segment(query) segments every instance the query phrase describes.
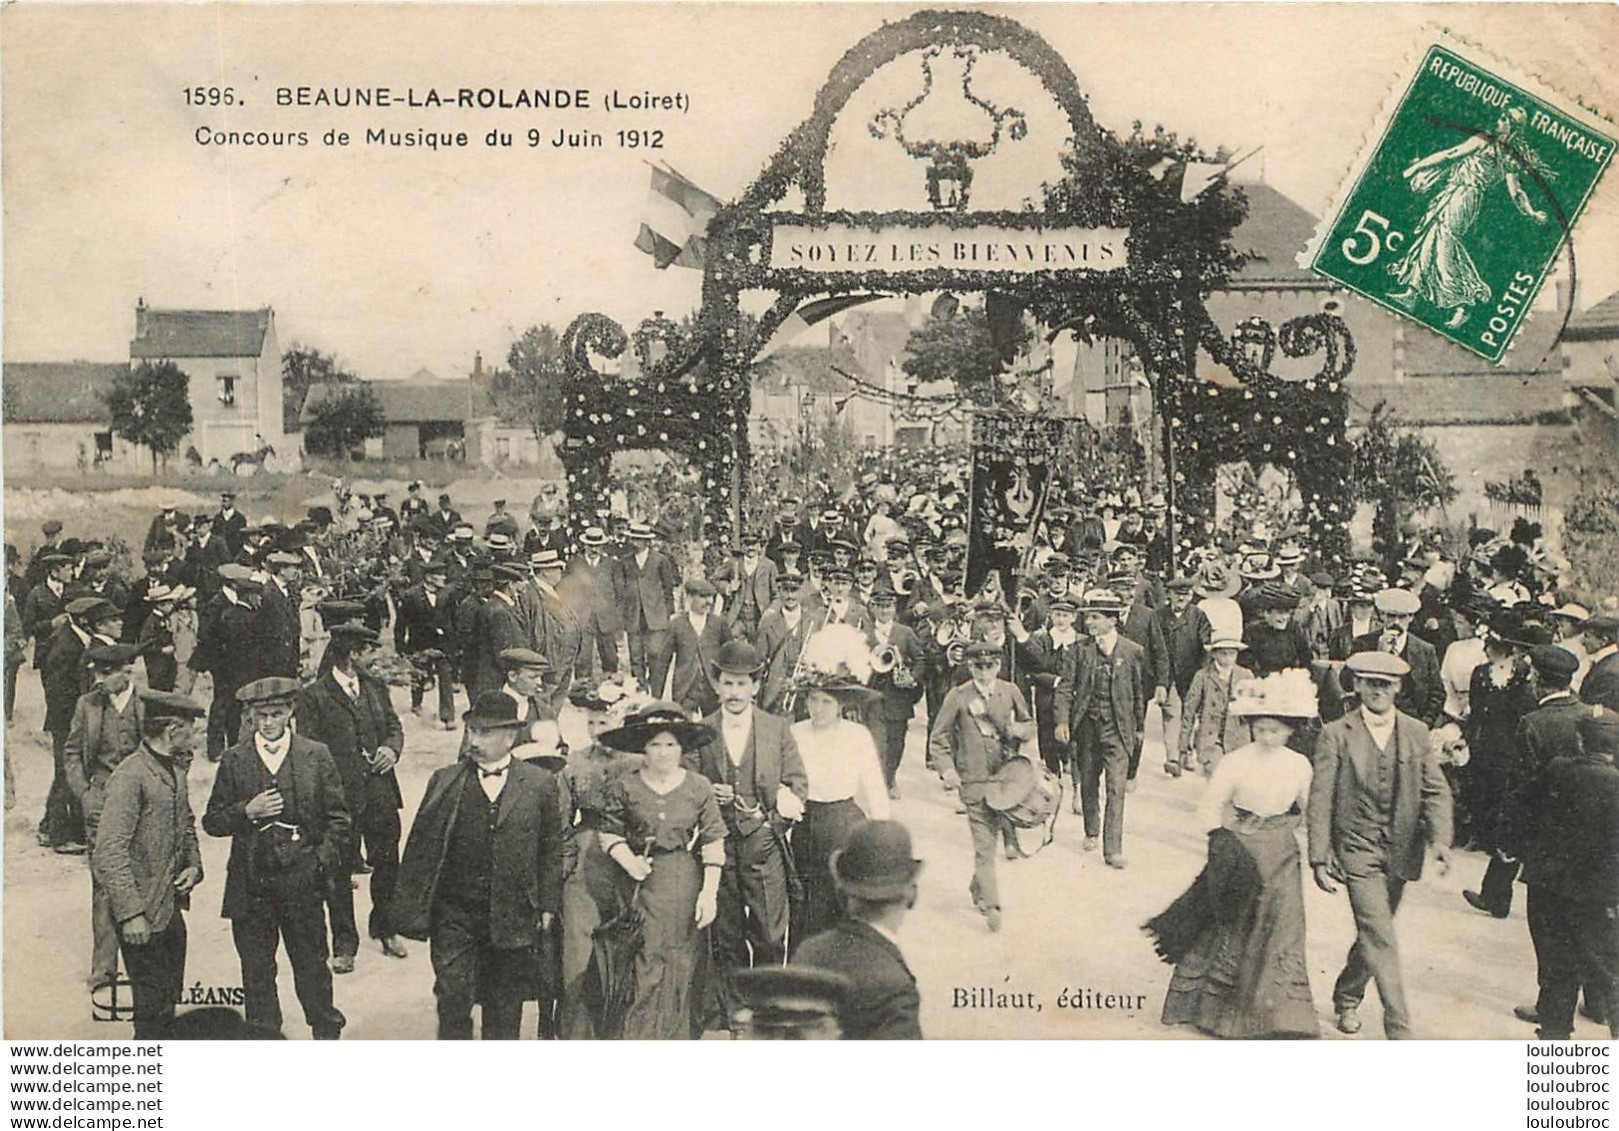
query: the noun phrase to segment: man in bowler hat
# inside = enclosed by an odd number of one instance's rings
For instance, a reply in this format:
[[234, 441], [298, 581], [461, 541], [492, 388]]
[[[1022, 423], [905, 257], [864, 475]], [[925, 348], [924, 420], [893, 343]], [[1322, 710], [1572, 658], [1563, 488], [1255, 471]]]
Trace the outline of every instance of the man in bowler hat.
[[897, 940], [907, 912], [916, 905], [921, 861], [914, 858], [908, 828], [896, 821], [870, 821], [853, 830], [844, 848], [831, 854], [830, 869], [846, 903], [846, 917], [829, 929], [804, 941], [795, 954], [792, 965], [817, 967], [838, 973], [849, 979], [851, 991], [842, 1004], [841, 1021], [844, 1039], [922, 1039], [919, 1017], [920, 999], [916, 982]]
[[720, 736], [719, 740], [685, 752], [685, 768], [699, 772], [712, 783], [727, 830], [715, 921], [711, 930], [719, 1011], [728, 1019], [737, 1009], [733, 972], [753, 966], [780, 965], [784, 959], [789, 916], [786, 829], [803, 816], [809, 781], [788, 719], [770, 714], [755, 705], [764, 661], [755, 648], [743, 640], [726, 642], [713, 661], [712, 677], [719, 705], [702, 720]]
[[283, 944], [293, 971], [295, 990], [315, 1039], [338, 1040], [346, 1018], [334, 1007], [324, 911], [328, 886], [335, 880], [348, 883], [342, 855], [352, 825], [338, 769], [326, 747], [290, 730], [299, 683], [286, 677], [267, 677], [242, 686], [236, 693], [251, 717], [252, 731], [223, 753], [202, 824], [207, 834], [232, 838], [222, 913], [231, 923], [233, 940], [240, 959], [247, 1020], [260, 1028], [280, 1033], [282, 1016], [276, 982], [276, 951]]
[[564, 821], [556, 777], [544, 768], [513, 759], [511, 752], [524, 730], [515, 702], [501, 691], [483, 693], [464, 715], [469, 756], [436, 771], [429, 781], [406, 844], [393, 906], [396, 928], [406, 937], [429, 941], [440, 1039], [472, 1039], [472, 1006], [481, 1003], [482, 1039], [516, 1040], [519, 1035], [523, 1001], [537, 990], [539, 944], [561, 909], [565, 854], [572, 842]]

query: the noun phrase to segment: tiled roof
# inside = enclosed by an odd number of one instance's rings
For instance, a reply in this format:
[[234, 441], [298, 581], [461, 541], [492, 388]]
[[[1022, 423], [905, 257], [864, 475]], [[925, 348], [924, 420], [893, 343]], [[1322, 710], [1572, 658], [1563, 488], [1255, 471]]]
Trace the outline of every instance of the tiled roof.
[[1239, 289], [1244, 285], [1287, 285], [1328, 289], [1333, 284], [1296, 265], [1296, 256], [1305, 249], [1315, 232], [1317, 218], [1274, 188], [1264, 183], [1246, 183], [1238, 186], [1248, 199], [1248, 215], [1232, 235], [1233, 248], [1248, 258], [1243, 267], [1232, 275], [1228, 288]]
[[[1561, 354], [1557, 346], [1557, 335], [1561, 323], [1560, 312], [1537, 310], [1519, 329], [1507, 356], [1501, 366], [1493, 366], [1461, 346], [1411, 321], [1404, 322], [1404, 371], [1408, 376], [1419, 377], [1432, 374], [1479, 375], [1524, 374], [1539, 373], [1555, 375], [1561, 372]], [[1484, 318], [1484, 313], [1475, 312], [1473, 318]]]
[[1363, 424], [1379, 401], [1385, 400], [1402, 425], [1413, 426], [1506, 424], [1567, 421], [1564, 383], [1555, 373], [1529, 374], [1479, 372], [1426, 378], [1414, 377], [1401, 382], [1354, 384], [1349, 423], [1353, 426]]
[[786, 346], [754, 367], [756, 386], [763, 395], [781, 395], [793, 390], [821, 393], [845, 393], [850, 387], [848, 381], [833, 370], [833, 365], [847, 373], [860, 374], [861, 368], [852, 349], [843, 344], [836, 347], [812, 346]]
[[181, 359], [189, 357], [258, 357], [274, 314], [271, 308], [246, 311], [171, 310], [136, 308], [136, 337], [131, 341], [130, 354], [133, 359]]
[[[452, 421], [463, 422], [473, 417], [470, 383], [464, 380], [413, 381], [373, 381], [365, 383], [376, 395], [386, 421], [390, 423], [417, 423]], [[300, 421], [305, 424], [311, 421], [314, 409], [336, 385], [318, 384], [311, 386], [300, 414]]]
[[6, 362], [3, 367], [3, 390], [0, 394], [4, 423], [35, 424], [52, 423], [109, 423], [110, 416], [99, 395], [111, 387], [117, 375], [130, 371], [127, 363], [72, 362]]
[[1619, 338], [1619, 292], [1615, 292], [1588, 309], [1573, 316], [1570, 320], [1564, 336], [1566, 340], [1582, 340]]

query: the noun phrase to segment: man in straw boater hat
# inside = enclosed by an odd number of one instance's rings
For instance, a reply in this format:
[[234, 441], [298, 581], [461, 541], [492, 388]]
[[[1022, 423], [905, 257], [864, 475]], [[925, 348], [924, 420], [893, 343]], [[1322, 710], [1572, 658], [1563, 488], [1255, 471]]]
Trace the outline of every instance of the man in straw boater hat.
[[182, 911], [189, 907], [189, 895], [203, 879], [203, 869], [185, 776], [197, 739], [195, 723], [207, 713], [198, 702], [169, 692], [141, 691], [140, 745], [107, 777], [95, 846], [90, 861], [93, 878], [102, 891], [121, 948], [134, 999], [134, 1038], [145, 1039], [164, 1035], [183, 986], [187, 939]]
[[756, 649], [744, 640], [727, 641], [713, 661], [713, 677], [719, 704], [703, 721], [714, 732], [714, 740], [684, 751], [683, 764], [711, 781], [726, 827], [724, 866], [720, 876], [716, 919], [712, 930], [715, 992], [702, 1006], [710, 1022], [716, 1011], [727, 1020], [736, 1007], [733, 972], [752, 966], [780, 965], [785, 957], [789, 914], [786, 828], [803, 817], [808, 788], [807, 775], [788, 719], [771, 714], [756, 706], [763, 660]]
[[[1083, 850], [1094, 851], [1099, 832], [1107, 865], [1121, 869], [1127, 865], [1123, 852], [1124, 814], [1129, 762], [1144, 724], [1151, 677], [1146, 651], [1118, 631], [1124, 608], [1122, 600], [1112, 590], [1096, 589], [1086, 593], [1080, 608], [1087, 637], [1074, 649], [1058, 685], [1055, 706], [1058, 741], [1073, 741], [1080, 773], [1078, 783], [1085, 833]], [[1099, 784], [1106, 775], [1106, 810], [1099, 805]]]
[[793, 966], [819, 967], [847, 977], [851, 987], [839, 1017], [845, 1039], [921, 1039], [919, 1018], [920, 998], [915, 980], [897, 939], [907, 913], [918, 901], [917, 879], [924, 862], [914, 858], [909, 830], [897, 821], [869, 821], [853, 830], [844, 848], [833, 853], [830, 859], [831, 872], [846, 902], [845, 917], [831, 928], [804, 941], [795, 954]]
[[1317, 886], [1330, 895], [1337, 891], [1336, 881], [1346, 883], [1358, 935], [1332, 993], [1339, 1031], [1353, 1035], [1362, 1028], [1358, 1010], [1369, 981], [1375, 978], [1383, 1005], [1385, 1034], [1392, 1039], [1412, 1037], [1393, 920], [1407, 882], [1420, 878], [1428, 845], [1432, 845], [1441, 874], [1448, 872], [1452, 827], [1452, 798], [1426, 725], [1394, 707], [1401, 679], [1411, 670], [1405, 660], [1387, 651], [1358, 652], [1345, 661], [1360, 701], [1359, 707], [1324, 727], [1316, 744], [1313, 780], [1307, 814], [1309, 859]]
[[332, 875], [329, 900], [334, 974], [352, 973], [359, 945], [350, 877], [361, 870], [361, 844], [371, 870], [369, 936], [379, 941], [383, 954], [399, 959], [406, 955], [390, 924], [390, 903], [397, 875], [403, 798], [394, 771], [405, 746], [402, 725], [392, 705], [388, 686], [367, 669], [368, 658], [379, 644], [378, 634], [364, 624], [344, 623], [333, 626], [326, 653], [332, 662], [328, 670], [298, 693], [295, 717], [300, 735], [327, 747], [338, 769], [352, 823], [343, 850], [343, 872]]
[[1004, 840], [1008, 859], [1024, 857], [1014, 828], [989, 806], [986, 796], [987, 786], [1004, 763], [1017, 754], [1018, 745], [1036, 737], [1036, 725], [1020, 690], [999, 676], [1002, 649], [987, 641], [978, 641], [966, 646], [965, 657], [971, 678], [947, 693], [932, 729], [928, 748], [929, 760], [949, 788], [957, 789], [968, 819], [974, 854], [974, 874], [968, 890], [978, 911], [984, 916], [992, 932], [1000, 930], [1002, 915], [995, 860], [996, 840]]
[[498, 690], [482, 694], [464, 715], [469, 756], [436, 771], [429, 781], [406, 843], [393, 908], [395, 930], [407, 937], [430, 942], [439, 1039], [472, 1039], [472, 1007], [481, 1003], [481, 1034], [484, 1039], [517, 1040], [524, 999], [535, 994], [536, 951], [562, 906], [564, 854], [572, 839], [563, 818], [557, 777], [543, 768], [514, 759], [511, 752], [525, 731], [514, 700]]
[[605, 530], [598, 526], [590, 526], [579, 537], [579, 551], [569, 560], [566, 573], [559, 586], [564, 598], [579, 616], [584, 642], [576, 674], [587, 678], [591, 673], [593, 648], [601, 672], [610, 674], [618, 671], [617, 635], [623, 630], [626, 576], [623, 563], [607, 553], [609, 540]]
[[653, 529], [644, 522], [631, 522], [626, 532], [629, 552], [622, 558], [624, 578], [624, 600], [623, 617], [626, 630], [631, 674], [655, 694], [661, 694], [666, 669], [658, 665], [675, 606], [674, 594], [680, 583], [680, 571], [669, 556], [657, 546]]
[[232, 840], [222, 907], [240, 960], [247, 1020], [255, 1026], [279, 1033], [283, 1021], [276, 981], [277, 946], [284, 944], [304, 1016], [316, 1040], [338, 1040], [346, 1020], [334, 1006], [324, 911], [328, 886], [348, 881], [343, 856], [351, 824], [338, 768], [326, 747], [292, 731], [291, 726], [299, 684], [286, 677], [268, 677], [243, 685], [236, 693], [251, 717], [251, 731], [223, 753], [202, 823], [205, 833]]

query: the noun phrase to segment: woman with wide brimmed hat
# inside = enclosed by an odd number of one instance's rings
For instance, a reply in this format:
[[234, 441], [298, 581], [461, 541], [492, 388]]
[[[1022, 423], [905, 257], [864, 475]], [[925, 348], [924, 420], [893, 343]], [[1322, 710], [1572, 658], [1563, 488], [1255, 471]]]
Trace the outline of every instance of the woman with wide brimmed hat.
[[1310, 795], [1311, 763], [1286, 744], [1295, 730], [1317, 717], [1316, 693], [1307, 671], [1293, 670], [1246, 682], [1237, 688], [1230, 710], [1253, 727], [1253, 742], [1228, 753], [1213, 772], [1198, 811], [1202, 826], [1210, 829], [1207, 865], [1189, 890], [1145, 926], [1163, 960], [1176, 964], [1161, 1018], [1166, 1025], [1189, 1024], [1219, 1037], [1246, 1038], [1318, 1036], [1318, 1023], [1308, 978], [1301, 862], [1296, 831]]
[[609, 782], [603, 794], [599, 833], [602, 849], [638, 887], [633, 899], [642, 921], [643, 942], [634, 962], [636, 991], [623, 1022], [624, 1038], [675, 1039], [691, 1037], [691, 995], [702, 933], [715, 918], [726, 827], [709, 780], [682, 767], [682, 754], [719, 739], [716, 730], [692, 721], [677, 704], [665, 701], [652, 704], [628, 716], [619, 727], [599, 733], [596, 740], [612, 749], [644, 755], [642, 767]]
[[[872, 732], [862, 723], [843, 716], [846, 708], [862, 708], [879, 696], [848, 670], [828, 670], [812, 667], [793, 684], [799, 701], [805, 704], [809, 717], [791, 726], [792, 734], [802, 757], [808, 781], [808, 795], [803, 820], [792, 832], [794, 860], [804, 885], [804, 899], [796, 906], [790, 932], [795, 944], [830, 926], [841, 913], [836, 885], [828, 866], [830, 858], [841, 849], [854, 829], [869, 819], [887, 819], [891, 807]], [[805, 645], [813, 660], [819, 643], [813, 638]]]

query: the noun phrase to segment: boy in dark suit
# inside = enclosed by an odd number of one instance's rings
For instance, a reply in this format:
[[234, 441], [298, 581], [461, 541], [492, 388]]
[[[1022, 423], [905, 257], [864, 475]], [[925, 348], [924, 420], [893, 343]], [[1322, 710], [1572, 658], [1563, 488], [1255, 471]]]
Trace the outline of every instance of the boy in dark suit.
[[853, 830], [844, 848], [830, 857], [831, 872], [846, 900], [846, 917], [829, 929], [802, 942], [792, 964], [817, 967], [839, 973], [852, 985], [839, 1015], [844, 1039], [922, 1039], [919, 1018], [920, 998], [915, 980], [896, 938], [908, 910], [914, 906], [918, 895], [917, 878], [923, 863], [912, 856], [911, 836], [905, 826], [895, 821], [870, 821]]

